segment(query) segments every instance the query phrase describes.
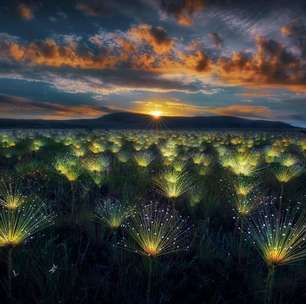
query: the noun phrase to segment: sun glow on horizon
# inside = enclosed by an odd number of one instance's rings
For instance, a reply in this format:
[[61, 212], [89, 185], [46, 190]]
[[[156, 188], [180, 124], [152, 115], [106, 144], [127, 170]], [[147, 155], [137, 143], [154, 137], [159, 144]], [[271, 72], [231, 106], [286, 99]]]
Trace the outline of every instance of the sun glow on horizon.
[[153, 118], [152, 119], [158, 120], [162, 117], [179, 116], [193, 116], [201, 112], [202, 108], [198, 106], [193, 106], [187, 102], [176, 99], [150, 99], [146, 100], [137, 100], [133, 102], [133, 111], [144, 114], [149, 115]]
[[158, 110], [155, 110], [151, 112], [150, 111], [150, 115], [155, 119], [160, 119], [161, 115], [162, 117], [162, 112]]

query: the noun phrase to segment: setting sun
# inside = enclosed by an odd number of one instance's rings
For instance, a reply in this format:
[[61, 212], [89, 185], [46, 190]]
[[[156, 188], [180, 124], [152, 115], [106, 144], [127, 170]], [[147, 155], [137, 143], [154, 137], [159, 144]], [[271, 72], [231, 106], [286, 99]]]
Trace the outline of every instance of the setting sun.
[[162, 114], [161, 111], [156, 110], [154, 111], [153, 111], [149, 114], [155, 119], [159, 119], [160, 118]]

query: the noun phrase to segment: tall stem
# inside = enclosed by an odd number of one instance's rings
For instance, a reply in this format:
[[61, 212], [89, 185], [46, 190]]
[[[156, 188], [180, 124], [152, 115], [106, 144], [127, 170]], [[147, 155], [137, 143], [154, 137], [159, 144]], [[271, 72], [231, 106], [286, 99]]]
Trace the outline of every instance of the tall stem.
[[146, 293], [147, 300], [147, 304], [150, 304], [151, 289], [152, 273], [152, 259], [153, 258], [149, 257], [149, 268], [148, 273], [147, 290], [147, 295]]
[[283, 201], [284, 189], [284, 183], [281, 183], [280, 199], [280, 204], [279, 207], [281, 211]]
[[242, 242], [243, 240], [243, 229], [244, 229], [243, 225], [244, 223], [243, 218], [241, 218], [241, 223], [240, 234], [239, 243], [238, 262], [240, 266], [241, 258]]
[[71, 196], [72, 194], [71, 203], [71, 213], [73, 221], [75, 220], [75, 215], [74, 217], [75, 213], [75, 190], [74, 183], [72, 182], [70, 183], [71, 187]]
[[8, 284], [8, 294], [9, 302], [12, 302], [12, 273], [13, 269], [12, 263], [13, 265], [12, 257], [13, 251], [13, 247], [9, 247], [8, 252], [7, 262], [7, 266]]
[[267, 279], [266, 295], [266, 299], [265, 303], [268, 304], [272, 303], [273, 289], [274, 279], [275, 267], [276, 266], [273, 265], [269, 266], [269, 267]]

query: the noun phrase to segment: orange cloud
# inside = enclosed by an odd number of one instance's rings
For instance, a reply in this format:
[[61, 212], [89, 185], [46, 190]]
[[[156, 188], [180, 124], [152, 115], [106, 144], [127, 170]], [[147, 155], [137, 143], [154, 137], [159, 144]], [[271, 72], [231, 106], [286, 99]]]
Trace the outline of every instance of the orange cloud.
[[[124, 35], [114, 34], [112, 38], [112, 44], [110, 45], [103, 41], [99, 41], [98, 49], [95, 54], [89, 49], [75, 42], [67, 41], [64, 43], [60, 43], [51, 38], [27, 44], [23, 44], [17, 41], [8, 41], [2, 46], [6, 51], [8, 57], [13, 60], [34, 65], [43, 65], [55, 67], [68, 66], [73, 68], [90, 69], [110, 69], [124, 63], [125, 65], [138, 70], [143, 70], [158, 74], [163, 74], [164, 72], [177, 73], [187, 72], [190, 74], [208, 71], [211, 61], [202, 50], [190, 49], [183, 51], [176, 49], [174, 40], [169, 37], [163, 28], [147, 26], [143, 24], [132, 28]], [[145, 47], [150, 46], [151, 51]]]
[[179, 24], [183, 26], [191, 26], [192, 24], [192, 20], [190, 16], [186, 15], [178, 15], [176, 18], [176, 19], [178, 23]]
[[161, 54], [170, 52], [172, 50], [173, 46], [173, 40], [169, 38], [166, 31], [161, 27], [153, 27], [146, 24], [140, 24], [139, 26], [133, 27], [128, 31], [128, 35], [133, 39], [140, 42], [144, 43], [150, 46], [157, 54]]
[[242, 52], [234, 52], [230, 58], [220, 58], [216, 63], [214, 67], [214, 73], [223, 80], [231, 84], [253, 87], [280, 88], [280, 87], [295, 91], [306, 91], [306, 83], [305, 62], [292, 54], [281, 44], [273, 40], [268, 40], [262, 37], [258, 37], [256, 41], [256, 51], [253, 55], [249, 56]]
[[175, 50], [175, 56], [172, 55], [156, 57], [151, 54], [142, 54], [138, 55], [132, 63], [132, 66], [137, 69], [143, 69], [143, 70], [161, 75], [167, 75], [168, 77], [172, 75], [183, 75], [184, 77], [191, 76], [197, 78], [210, 75], [212, 71], [213, 63], [211, 59], [206, 55], [204, 51], [198, 50], [187, 52]]
[[[142, 24], [133, 27], [125, 33], [111, 33], [111, 42], [100, 39], [94, 51], [78, 42], [68, 41], [61, 43], [51, 38], [40, 41], [24, 44], [14, 40], [0, 43], [1, 57], [4, 53], [12, 60], [32, 65], [43, 65], [55, 67], [67, 66], [72, 68], [89, 69], [111, 69], [122, 68], [127, 71], [130, 69], [147, 72], [153, 75], [169, 79], [177, 77], [192, 78], [203, 83], [210, 81], [218, 84], [240, 86], [252, 89], [259, 88], [266, 89], [281, 88], [300, 93], [306, 93], [306, 62], [302, 57], [292, 53], [282, 44], [274, 40], [257, 37], [256, 42], [256, 48], [253, 53], [239, 52], [233, 52], [230, 56], [215, 58], [209, 57], [201, 47], [193, 42], [186, 46], [182, 46], [173, 38], [169, 37], [163, 28]], [[221, 40], [218, 45], [221, 47]]]
[[110, 54], [106, 51], [104, 55], [95, 56], [89, 51], [82, 53], [78, 50], [77, 45], [73, 43], [68, 43], [64, 45], [60, 45], [54, 40], [49, 38], [43, 41], [33, 42], [27, 45], [22, 45], [17, 42], [12, 42], [9, 44], [8, 53], [9, 57], [17, 61], [23, 61], [31, 64], [52, 66], [55, 67], [67, 66], [75, 68], [92, 69], [107, 68], [111, 68], [120, 62], [127, 60], [127, 54], [123, 53], [117, 56]]
[[33, 11], [31, 7], [25, 4], [20, 4], [18, 7], [18, 12], [21, 18], [27, 21], [29, 21], [33, 19], [34, 17]]

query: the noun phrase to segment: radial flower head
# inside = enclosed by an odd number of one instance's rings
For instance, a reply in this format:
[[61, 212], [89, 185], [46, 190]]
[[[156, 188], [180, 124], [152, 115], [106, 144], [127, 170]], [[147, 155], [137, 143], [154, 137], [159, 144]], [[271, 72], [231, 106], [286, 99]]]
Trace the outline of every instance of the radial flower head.
[[88, 148], [89, 148], [89, 149], [92, 153], [97, 154], [101, 153], [105, 151], [105, 148], [103, 143], [97, 142], [93, 141], [95, 142], [91, 142]]
[[242, 176], [239, 176], [234, 179], [234, 189], [236, 196], [241, 197], [246, 197], [252, 193], [256, 187], [257, 186], [257, 182], [253, 179], [255, 178], [250, 178]]
[[282, 155], [279, 161], [282, 166], [289, 167], [293, 166], [298, 164], [299, 160], [297, 156], [296, 156], [292, 154], [286, 153]]
[[57, 172], [65, 176], [70, 182], [74, 182], [77, 180], [81, 173], [81, 168], [79, 159], [68, 155], [69, 156], [59, 157], [57, 158], [54, 166]]
[[43, 140], [39, 139], [34, 139], [30, 146], [30, 150], [34, 152], [36, 152], [40, 150], [45, 144], [44, 144]]
[[134, 157], [135, 157], [135, 160], [139, 167], [145, 168], [149, 166], [152, 161], [153, 161], [154, 157], [152, 153], [148, 151], [139, 151], [141, 152], [137, 152]]
[[203, 153], [197, 152], [199, 153], [195, 153], [192, 157], [192, 160], [195, 165], [201, 165], [208, 166], [210, 165], [212, 161], [211, 156]]
[[186, 162], [185, 161], [180, 159], [181, 160], [176, 159], [178, 160], [174, 160], [172, 164], [174, 170], [178, 172], [180, 172], [184, 171], [186, 164]]
[[269, 163], [273, 162], [275, 161], [277, 157], [279, 157], [281, 153], [281, 149], [277, 146], [270, 146], [265, 149], [265, 154], [264, 154], [266, 162]]
[[284, 166], [278, 166], [273, 168], [273, 171], [276, 178], [279, 183], [285, 184], [297, 177], [303, 173], [304, 169], [302, 166], [298, 165], [296, 165], [288, 167]]
[[160, 150], [162, 156], [166, 158], [171, 157], [176, 157], [177, 155], [177, 146], [174, 140], [169, 140], [166, 144], [162, 145], [159, 146]]
[[82, 160], [83, 167], [89, 172], [92, 173], [100, 173], [108, 170], [108, 169], [110, 165], [110, 161], [108, 157], [103, 155], [98, 155], [100, 156], [94, 156], [88, 157]]
[[98, 173], [102, 172], [103, 168], [100, 162], [99, 162], [97, 157], [88, 157], [82, 160], [82, 164], [85, 170], [91, 173]]
[[259, 163], [259, 154], [254, 152], [250, 152], [240, 153], [234, 152], [236, 153], [230, 153], [221, 159], [222, 163], [223, 166], [227, 168], [231, 171], [236, 175], [246, 176], [250, 176], [256, 171], [258, 163]]
[[134, 208], [130, 206], [127, 206], [121, 202], [117, 200], [105, 199], [107, 200], [102, 201], [98, 203], [95, 212], [96, 218], [112, 229], [118, 229], [123, 223], [132, 213]]
[[168, 207], [161, 207], [156, 203], [152, 203], [142, 207], [139, 211], [137, 211], [132, 215], [124, 226], [132, 242], [128, 239], [124, 239], [119, 243], [124, 248], [145, 256], [155, 257], [188, 250], [190, 247], [192, 230], [187, 220], [178, 214], [175, 210]]
[[26, 202], [27, 198], [22, 192], [19, 187], [18, 183], [9, 181], [2, 181], [0, 184], [0, 204], [4, 207], [8, 209], [16, 209], [20, 207]]
[[72, 148], [71, 153], [77, 157], [81, 157], [85, 156], [86, 152], [85, 148], [81, 146], [75, 145], [77, 146], [72, 146]]
[[235, 211], [241, 219], [242, 218], [248, 216], [256, 210], [258, 206], [262, 203], [262, 200], [254, 195], [248, 194], [250, 195], [244, 196], [238, 196], [235, 198], [234, 205], [234, 209]]
[[96, 186], [101, 187], [101, 185], [105, 182], [106, 178], [106, 174], [98, 172], [90, 172], [89, 174], [91, 178], [95, 184]]
[[119, 152], [121, 149], [121, 144], [115, 144], [117, 143], [113, 144], [112, 144], [110, 148], [110, 151], [114, 154], [120, 153]]
[[2, 148], [12, 148], [16, 146], [16, 141], [11, 135], [7, 134], [3, 134], [1, 138], [0, 139], [0, 143]]
[[198, 167], [198, 174], [201, 176], [205, 176], [209, 173], [210, 169], [209, 167], [202, 165]]
[[155, 185], [159, 192], [166, 197], [175, 199], [181, 196], [190, 190], [193, 184], [191, 178], [185, 171], [181, 172], [176, 171], [173, 169], [168, 169], [163, 173], [156, 179], [155, 180]]
[[253, 244], [254, 244], [264, 260], [269, 265], [281, 265], [293, 263], [306, 258], [306, 248], [305, 244], [306, 236], [306, 219], [304, 214], [302, 214], [300, 209], [299, 204], [289, 209], [281, 210], [283, 211], [276, 210], [273, 203], [269, 203], [248, 218], [248, 228], [247, 233]]
[[203, 163], [205, 159], [205, 155], [203, 153], [197, 152], [199, 153], [195, 153], [192, 157], [192, 160], [195, 165], [199, 165]]
[[53, 223], [55, 216], [53, 213], [47, 211], [46, 207], [43, 203], [39, 204], [32, 202], [24, 205], [17, 209], [11, 210], [4, 208], [0, 209], [0, 247], [12, 246], [16, 246], [22, 243], [27, 239], [32, 236], [39, 231], [45, 228]]

